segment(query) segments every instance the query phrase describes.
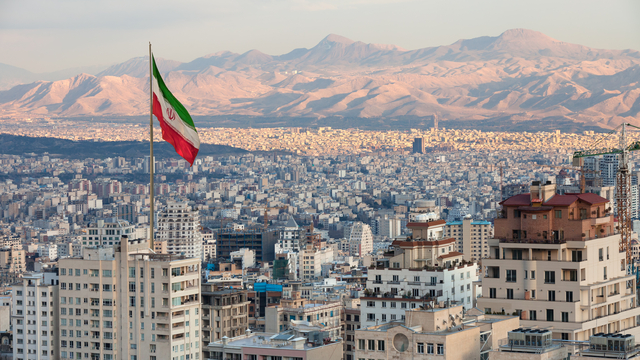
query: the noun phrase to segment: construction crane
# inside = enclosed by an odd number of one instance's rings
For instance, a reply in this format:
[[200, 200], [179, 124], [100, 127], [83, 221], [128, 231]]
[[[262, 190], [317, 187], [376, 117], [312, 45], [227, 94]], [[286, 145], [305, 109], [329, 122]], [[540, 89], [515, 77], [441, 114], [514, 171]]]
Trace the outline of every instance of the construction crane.
[[630, 245], [632, 232], [631, 217], [631, 182], [629, 166], [629, 152], [640, 150], [640, 140], [627, 145], [627, 127], [631, 127], [636, 129], [640, 129], [639, 127], [626, 123], [622, 123], [609, 134], [618, 133], [618, 142], [617, 147], [602, 147], [601, 143], [608, 137], [604, 137], [595, 142], [589, 149], [574, 152], [573, 157], [573, 161], [574, 165], [581, 165], [581, 159], [587, 157], [593, 157], [608, 154], [614, 154], [618, 155], [619, 165], [616, 177], [616, 193], [615, 197], [617, 204], [618, 226], [621, 237], [619, 247], [619, 252], [625, 252], [626, 258], [626, 263], [630, 272], [636, 273], [635, 268], [632, 262], [632, 253]]

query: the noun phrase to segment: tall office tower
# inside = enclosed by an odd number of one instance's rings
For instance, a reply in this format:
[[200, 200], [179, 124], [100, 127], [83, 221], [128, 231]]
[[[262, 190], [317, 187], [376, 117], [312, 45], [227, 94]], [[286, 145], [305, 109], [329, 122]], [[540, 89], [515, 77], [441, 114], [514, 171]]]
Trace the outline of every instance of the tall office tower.
[[[143, 166], [143, 172], [146, 173], [150, 173], [150, 156], [146, 156], [144, 157]], [[154, 165], [156, 164], [155, 162], [156, 160], [154, 155], [154, 157]], [[154, 166], [154, 174], [155, 172], [156, 168]]]
[[43, 360], [58, 359], [59, 350], [58, 345], [58, 337], [59, 333], [57, 327], [59, 311], [58, 305], [58, 285], [56, 272], [38, 273], [25, 275], [18, 284], [12, 285], [12, 312], [11, 319], [13, 330], [13, 360], [39, 359]]
[[350, 226], [349, 237], [349, 254], [352, 256], [363, 256], [369, 254], [373, 251], [373, 237], [370, 226], [361, 222], [355, 222]]
[[469, 215], [460, 221], [446, 222], [445, 231], [446, 236], [456, 239], [456, 250], [463, 253], [463, 259], [469, 261], [477, 261], [489, 256], [489, 251], [488, 240], [493, 238], [493, 227], [491, 223], [487, 221], [474, 221]]
[[123, 236], [121, 244], [113, 247], [85, 247], [82, 258], [66, 258], [59, 261], [60, 285], [60, 359], [118, 360], [199, 359], [200, 348], [200, 259], [164, 254], [152, 254], [146, 240], [130, 241]]
[[605, 154], [599, 162], [599, 166], [601, 173], [603, 183], [602, 186], [615, 186], [617, 171], [619, 166], [619, 162], [617, 154]]
[[177, 202], [169, 201], [165, 209], [159, 214], [157, 223], [158, 239], [167, 241], [167, 252], [171, 254], [184, 255], [190, 258], [196, 258], [201, 259], [202, 255], [202, 235], [200, 229], [200, 224], [198, 212], [193, 210], [186, 202]]
[[120, 243], [121, 237], [125, 235], [132, 239], [135, 232], [135, 227], [124, 220], [107, 221], [103, 220], [97, 220], [89, 224], [86, 229], [83, 230], [82, 241], [82, 245], [87, 246], [96, 246], [100, 245], [105, 246], [116, 245]]
[[415, 153], [419, 154], [423, 154], [425, 153], [425, 149], [424, 138], [420, 137], [421, 138], [414, 138], [412, 151], [415, 155]]
[[478, 307], [488, 313], [499, 312], [520, 314], [521, 326], [551, 329], [554, 338], [583, 341], [597, 333], [639, 333], [638, 320], [640, 309], [636, 302], [636, 275], [626, 275], [625, 252], [619, 252], [620, 235], [616, 231], [611, 204], [607, 199], [592, 193], [562, 195], [556, 194], [555, 184], [534, 182], [529, 193], [515, 196], [504, 201], [501, 215], [495, 222], [495, 238], [489, 241], [490, 257], [482, 260], [485, 275], [482, 281], [482, 297], [478, 298]]

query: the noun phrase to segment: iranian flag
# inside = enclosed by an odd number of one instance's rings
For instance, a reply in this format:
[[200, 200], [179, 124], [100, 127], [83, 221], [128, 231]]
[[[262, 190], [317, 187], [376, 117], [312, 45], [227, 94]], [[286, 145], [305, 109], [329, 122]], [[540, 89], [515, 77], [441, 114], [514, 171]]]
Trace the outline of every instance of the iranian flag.
[[152, 89], [153, 93], [153, 113], [159, 121], [162, 129], [162, 136], [164, 140], [172, 144], [178, 154], [192, 165], [199, 151], [200, 143], [198, 134], [190, 115], [185, 108], [173, 95], [166, 86], [157, 68], [154, 57], [152, 57], [153, 69]]

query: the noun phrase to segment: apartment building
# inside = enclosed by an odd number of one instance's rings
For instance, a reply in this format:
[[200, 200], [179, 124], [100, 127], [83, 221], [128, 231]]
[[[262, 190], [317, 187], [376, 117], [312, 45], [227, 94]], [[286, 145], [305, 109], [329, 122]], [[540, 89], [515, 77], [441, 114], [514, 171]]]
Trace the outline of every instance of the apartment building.
[[58, 256], [58, 248], [57, 244], [39, 244], [37, 250], [38, 254], [42, 257], [47, 257], [52, 261], [53, 261], [57, 260]]
[[101, 219], [91, 223], [90, 223], [88, 227], [83, 230], [82, 241], [82, 245], [89, 246], [100, 246], [98, 245], [106, 246], [119, 244], [122, 236], [126, 235], [130, 238], [134, 238], [135, 226], [124, 220], [112, 219]]
[[466, 316], [461, 305], [443, 306], [435, 306], [423, 309], [405, 310], [405, 321], [395, 321], [362, 328], [356, 331], [355, 338], [356, 342], [355, 359], [386, 359], [409, 360], [416, 359], [477, 360], [487, 359], [489, 352], [499, 346], [499, 340], [507, 337], [507, 332], [519, 327], [519, 319], [515, 316], [502, 316], [490, 315]]
[[370, 226], [361, 222], [354, 222], [351, 226], [347, 228], [349, 236], [348, 239], [349, 247], [348, 245], [349, 255], [354, 256], [363, 256], [369, 254], [373, 251], [373, 235]]
[[169, 201], [164, 210], [158, 214], [157, 229], [157, 238], [161, 241], [166, 240], [167, 244], [167, 252], [170, 254], [183, 255], [190, 258], [202, 259], [203, 255], [202, 248], [202, 235], [200, 231], [200, 222], [198, 213], [189, 206], [187, 202], [177, 202]]
[[595, 333], [619, 333], [636, 335], [640, 330], [637, 321], [640, 309], [637, 305], [635, 275], [626, 275], [625, 253], [619, 251], [620, 235], [615, 233], [615, 226], [610, 201], [592, 193], [556, 195], [554, 184], [533, 182], [530, 193], [514, 196], [502, 202], [503, 209], [500, 218], [495, 221], [495, 239], [489, 241], [490, 258], [483, 259], [482, 297], [478, 299], [478, 307], [489, 313], [499, 312], [519, 314], [523, 325], [527, 327], [551, 328], [554, 339], [586, 341]]
[[305, 238], [305, 229], [300, 228], [293, 218], [291, 216], [287, 221], [284, 227], [278, 229], [278, 240], [276, 246], [276, 253], [286, 251], [291, 251], [298, 252]]
[[20, 283], [12, 285], [12, 307], [11, 320], [13, 332], [13, 360], [37, 359], [46, 360], [59, 358], [58, 337], [59, 333], [57, 325], [59, 317], [58, 290], [58, 282], [57, 275], [53, 272], [37, 273], [24, 275]]
[[0, 270], [3, 270], [9, 273], [21, 273], [26, 271], [26, 258], [25, 260], [26, 252], [22, 248], [16, 247], [7, 247], [0, 249]]
[[279, 332], [287, 330], [290, 326], [301, 323], [307, 326], [315, 327], [326, 333], [333, 341], [342, 336], [341, 332], [342, 326], [341, 322], [342, 304], [338, 301], [314, 301], [301, 298], [299, 292], [293, 291], [290, 299], [282, 298], [279, 305], [273, 306], [268, 306], [265, 310], [265, 332]]
[[247, 290], [221, 289], [213, 284], [202, 284], [202, 340], [204, 344], [221, 339], [226, 336], [230, 338], [242, 335], [248, 328], [249, 304]]
[[298, 265], [299, 273], [299, 279], [307, 281], [320, 279], [322, 272], [322, 264], [332, 262], [334, 258], [334, 252], [332, 247], [324, 247], [318, 248], [308, 244], [305, 249], [301, 250], [298, 256], [299, 267]]
[[124, 235], [120, 244], [112, 247], [86, 247], [81, 258], [67, 258], [59, 260], [60, 286], [59, 298], [60, 308], [60, 359], [92, 359], [99, 360], [130, 359], [134, 360], [143, 359], [199, 359], [201, 350], [200, 337], [200, 259], [164, 254], [153, 254], [146, 240], [130, 240]]
[[402, 319], [406, 309], [419, 308], [426, 301], [455, 301], [470, 309], [475, 306], [475, 287], [474, 282], [478, 280], [477, 264], [472, 262], [463, 262], [462, 253], [455, 251], [455, 239], [445, 237], [445, 221], [439, 220], [434, 222], [418, 223], [409, 223], [408, 227], [413, 234], [405, 240], [396, 240], [382, 258], [377, 260], [369, 267], [365, 295], [361, 298], [362, 326], [370, 326], [380, 323]]
[[343, 344], [344, 360], [355, 360], [354, 354], [356, 347], [355, 336], [355, 332], [361, 328], [360, 321], [360, 299], [346, 299], [344, 311], [342, 316], [343, 318], [343, 331], [344, 337]]
[[443, 233], [448, 237], [454, 238], [455, 242], [456, 250], [463, 254], [463, 259], [467, 261], [477, 261], [489, 256], [488, 240], [493, 237], [493, 227], [491, 223], [487, 221], [483, 221], [473, 220], [470, 216], [464, 217], [462, 221], [447, 222]]

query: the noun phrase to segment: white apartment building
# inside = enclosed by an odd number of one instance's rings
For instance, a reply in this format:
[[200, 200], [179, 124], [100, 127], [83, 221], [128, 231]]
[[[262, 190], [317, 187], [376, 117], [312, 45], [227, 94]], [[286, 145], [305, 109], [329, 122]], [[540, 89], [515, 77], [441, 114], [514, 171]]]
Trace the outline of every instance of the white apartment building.
[[11, 320], [13, 328], [13, 360], [39, 359], [43, 360], [58, 359], [59, 350], [58, 345], [58, 317], [59, 313], [57, 277], [55, 273], [36, 273], [25, 275], [22, 279], [22, 283], [12, 285], [12, 309]]
[[60, 336], [60, 359], [114, 360], [119, 359], [144, 360], [170, 359], [174, 360], [199, 359], [201, 350], [200, 335], [200, 259], [189, 258], [166, 254], [153, 254], [146, 240], [128, 241], [127, 237], [123, 237], [120, 246], [85, 248], [81, 258], [67, 258], [59, 261], [60, 285], [60, 318], [59, 322]]
[[292, 217], [288, 219], [288, 220], [284, 227], [278, 230], [278, 239], [276, 245], [276, 253], [280, 253], [286, 251], [291, 251], [298, 252], [300, 249], [300, 241], [302, 236], [302, 232], [300, 228]]
[[333, 262], [334, 258], [334, 252], [332, 247], [326, 247], [319, 249], [308, 244], [305, 249], [301, 250], [298, 257], [299, 266], [298, 267], [300, 272], [299, 277], [302, 280], [315, 280], [322, 277], [322, 264]]
[[158, 216], [157, 227], [158, 239], [167, 241], [167, 250], [169, 254], [183, 255], [192, 258], [202, 259], [203, 255], [202, 246], [202, 235], [200, 229], [200, 222], [198, 212], [191, 209], [186, 202], [174, 202], [170, 201], [162, 212]]
[[369, 254], [373, 251], [373, 235], [370, 226], [361, 222], [355, 222], [350, 226], [348, 231], [349, 237], [349, 255], [354, 256], [363, 256]]
[[461, 221], [447, 222], [444, 231], [444, 235], [455, 239], [456, 250], [463, 253], [463, 259], [469, 261], [478, 261], [489, 256], [489, 251], [488, 240], [493, 238], [493, 227], [491, 223], [487, 221], [472, 220], [471, 217], [466, 217]]
[[42, 257], [47, 257], [52, 261], [53, 261], [57, 260], [58, 256], [58, 246], [55, 244], [39, 244], [37, 250], [38, 254]]
[[82, 241], [82, 245], [87, 246], [110, 246], [119, 244], [122, 236], [126, 235], [130, 238], [132, 238], [135, 231], [135, 227], [125, 220], [113, 219], [104, 220], [100, 219], [90, 224], [87, 228], [83, 230]]

